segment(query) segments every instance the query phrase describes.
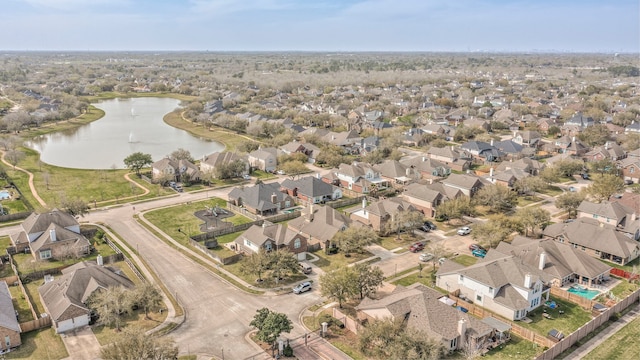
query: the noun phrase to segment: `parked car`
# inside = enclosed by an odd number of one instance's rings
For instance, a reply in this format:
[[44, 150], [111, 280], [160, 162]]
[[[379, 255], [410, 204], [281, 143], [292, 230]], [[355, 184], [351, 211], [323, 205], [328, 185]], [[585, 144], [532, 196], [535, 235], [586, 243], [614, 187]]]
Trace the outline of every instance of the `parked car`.
[[471, 230], [471, 228], [467, 226], [460, 228], [457, 232], [458, 235], [462, 236], [470, 234]]
[[276, 173], [279, 175], [285, 175], [285, 171], [281, 170], [278, 170]]
[[423, 242], [416, 242], [410, 246], [409, 251], [414, 252], [418, 252], [423, 250], [425, 246]]
[[486, 251], [487, 250], [478, 244], [472, 244], [468, 246], [470, 251], [478, 250], [482, 250], [486, 252]]
[[312, 271], [312, 269], [311, 265], [305, 262], [300, 262], [299, 264], [301, 271], [305, 274], [310, 274]]
[[426, 225], [422, 225], [419, 229], [423, 231], [424, 232], [430, 232], [431, 230], [431, 228]]
[[439, 259], [438, 262], [441, 266], [446, 260], [447, 259], [443, 257]]
[[424, 253], [419, 256], [419, 260], [422, 262], [427, 262], [433, 259], [434, 257], [434, 255], [430, 253]]
[[251, 178], [251, 176], [247, 174], [245, 174], [244, 176], [243, 174], [243, 179], [246, 180], [250, 180]]
[[571, 192], [577, 192], [577, 188], [572, 186], [571, 186], [567, 189]]
[[484, 258], [486, 255], [486, 251], [483, 249], [476, 249], [472, 251], [472, 255], [476, 257]]
[[582, 173], [581, 175], [582, 179], [587, 180], [589, 180], [589, 174], [587, 173]]
[[634, 183], [633, 180], [629, 179], [625, 179], [627, 180], [624, 180], [624, 184], [627, 185], [632, 185]]
[[293, 293], [296, 294], [300, 294], [311, 290], [312, 289], [312, 285], [311, 282], [304, 282], [299, 284], [293, 288]]
[[429, 221], [425, 221], [424, 224], [424, 225], [428, 227], [432, 230], [436, 230], [437, 228], [437, 227], [433, 222]]

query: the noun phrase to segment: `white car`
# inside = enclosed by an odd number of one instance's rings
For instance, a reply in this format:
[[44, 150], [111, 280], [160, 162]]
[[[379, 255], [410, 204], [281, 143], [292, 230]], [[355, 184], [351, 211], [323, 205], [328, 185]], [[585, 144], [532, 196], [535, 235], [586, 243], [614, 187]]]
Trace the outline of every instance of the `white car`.
[[276, 173], [279, 175], [285, 175], [285, 171], [281, 170], [278, 170]]
[[430, 253], [424, 253], [419, 256], [419, 260], [423, 262], [427, 262], [433, 259], [434, 257], [434, 255]]
[[311, 282], [304, 282], [299, 284], [293, 288], [293, 293], [296, 294], [300, 294], [311, 290], [312, 289], [312, 285]]
[[470, 234], [471, 230], [471, 228], [467, 226], [460, 228], [457, 232], [458, 235], [462, 236]]

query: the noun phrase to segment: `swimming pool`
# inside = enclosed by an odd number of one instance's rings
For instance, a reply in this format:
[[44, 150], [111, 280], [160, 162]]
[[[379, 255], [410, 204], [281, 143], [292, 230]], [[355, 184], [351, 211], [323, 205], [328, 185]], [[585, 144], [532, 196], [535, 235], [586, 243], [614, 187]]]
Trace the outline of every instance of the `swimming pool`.
[[11, 196], [9, 191], [7, 190], [0, 190], [0, 200], [3, 200], [10, 199]]
[[591, 300], [600, 294], [600, 291], [596, 290], [591, 290], [580, 288], [582, 289], [573, 288], [575, 287], [569, 287], [568, 292], [576, 294], [580, 296]]

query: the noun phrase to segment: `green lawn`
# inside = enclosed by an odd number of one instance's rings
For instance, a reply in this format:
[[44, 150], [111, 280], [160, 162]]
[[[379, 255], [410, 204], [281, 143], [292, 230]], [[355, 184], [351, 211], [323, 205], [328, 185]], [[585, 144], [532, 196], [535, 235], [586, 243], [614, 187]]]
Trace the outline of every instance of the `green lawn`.
[[[223, 199], [215, 198], [211, 198], [206, 200], [173, 206], [152, 211], [145, 213], [145, 218], [174, 239], [184, 245], [188, 245], [187, 235], [191, 236], [201, 234], [200, 226], [204, 222], [193, 214], [200, 210], [204, 210], [206, 206], [213, 207], [218, 206], [222, 208], [226, 207], [226, 203]], [[251, 219], [245, 217], [237, 214], [232, 217], [225, 219], [225, 221], [230, 221], [236, 224], [251, 222]]]
[[396, 280], [392, 282], [395, 286], [396, 285], [408, 286], [418, 282], [422, 284], [440, 291], [439, 289], [435, 288], [435, 272], [430, 271], [432, 268], [432, 266], [428, 265], [422, 271], [421, 275], [417, 272], [406, 276]]
[[[166, 318], [168, 313], [164, 310], [162, 313], [154, 311], [149, 311], [148, 315], [150, 319], [146, 319], [143, 310], [138, 310], [123, 316], [122, 321], [121, 329], [130, 326], [136, 326], [146, 331], [156, 327], [161, 324]], [[116, 340], [118, 334], [115, 329], [115, 327], [107, 327], [103, 325], [93, 325], [92, 329], [100, 345], [104, 346]]]
[[535, 196], [519, 196], [518, 198], [517, 196], [517, 201], [516, 205], [520, 207], [523, 207], [530, 204], [542, 201], [543, 199], [539, 197]]
[[255, 177], [258, 179], [262, 180], [266, 180], [276, 178], [276, 176], [270, 173], [260, 170], [254, 170], [251, 174], [251, 176]]
[[[591, 314], [583, 309], [578, 305], [551, 296], [550, 299], [556, 302], [559, 306], [554, 309], [542, 306], [531, 312], [526, 316], [533, 321], [529, 324], [519, 321], [519, 325], [532, 330], [539, 334], [544, 336], [552, 329], [556, 329], [568, 335], [576, 330], [587, 322], [591, 320]], [[551, 315], [552, 319], [546, 319], [542, 315], [544, 309]], [[564, 314], [560, 314], [559, 311], [564, 311]]]
[[[0, 206], [8, 211], [10, 215], [11, 214], [30, 211], [27, 206], [22, 199], [19, 193], [15, 189], [11, 188], [5, 188], [10, 193], [11, 197], [8, 199], [0, 201]], [[7, 179], [0, 179], [0, 187], [4, 188], [9, 185]]]
[[225, 244], [233, 241], [245, 231], [238, 231], [240, 232], [236, 232], [223, 235], [222, 236], [218, 236], [217, 239], [219, 244]]
[[561, 194], [564, 192], [559, 187], [553, 185], [549, 186], [545, 189], [539, 192], [549, 196], [556, 196]]
[[635, 319], [626, 325], [612, 336], [601, 344], [587, 355], [584, 359], [589, 360], [612, 359], [638, 359], [638, 353], [637, 342], [640, 337], [640, 317], [636, 317]]
[[516, 336], [512, 336], [511, 340], [507, 343], [493, 349], [487, 353], [486, 357], [492, 359], [532, 359], [541, 354], [544, 350], [544, 348]]
[[633, 272], [635, 266], [636, 268], [640, 267], [640, 257], [624, 265], [620, 265], [614, 262], [602, 261], [606, 264], [612, 267], [624, 270], [629, 272]]
[[393, 250], [397, 248], [404, 248], [407, 250], [411, 245], [420, 239], [412, 233], [405, 233], [401, 235], [399, 240], [396, 235], [389, 236], [383, 237], [381, 239], [380, 245], [388, 250]]
[[246, 260], [244, 257], [242, 260], [232, 264], [224, 265], [224, 269], [243, 279], [247, 283], [263, 288], [287, 287], [307, 279], [307, 276], [299, 273], [288, 276], [276, 283], [274, 278], [269, 277], [267, 272], [263, 273], [261, 277], [265, 281], [258, 283], [256, 283], [257, 276], [252, 274], [247, 274], [242, 271], [242, 267]]
[[464, 266], [468, 266], [473, 265], [477, 262], [478, 258], [469, 255], [463, 254], [457, 256], [450, 259], [451, 260], [455, 262]]
[[[94, 206], [94, 200], [100, 205], [123, 202], [123, 198], [132, 196], [142, 199], [143, 190], [129, 182], [123, 177], [129, 170], [89, 170], [65, 168], [49, 165], [39, 161], [39, 154], [34, 150], [22, 148], [26, 156], [18, 165], [34, 174], [34, 185], [39, 195], [47, 204], [48, 208], [60, 207], [65, 198], [79, 198]], [[29, 191], [28, 180], [28, 175], [20, 171], [14, 170], [10, 167], [4, 166], [7, 174], [21, 191], [26, 199], [38, 210], [42, 210], [40, 205]], [[156, 196], [152, 191], [147, 197]]]
[[346, 266], [351, 263], [371, 257], [374, 255], [366, 251], [362, 254], [354, 253], [350, 257], [346, 257], [343, 253], [328, 255], [322, 250], [312, 253], [320, 258], [320, 259], [313, 264], [321, 268], [326, 272], [332, 270], [338, 269], [338, 268]]
[[18, 322], [24, 322], [34, 320], [33, 315], [30, 309], [29, 304], [27, 299], [24, 295], [19, 286], [12, 286], [12, 284], [8, 284], [14, 307], [14, 309], [18, 311]]
[[22, 345], [14, 351], [13, 351], [3, 356], [7, 359], [62, 359], [69, 356], [60, 336], [55, 333], [54, 329], [50, 327], [21, 334]]

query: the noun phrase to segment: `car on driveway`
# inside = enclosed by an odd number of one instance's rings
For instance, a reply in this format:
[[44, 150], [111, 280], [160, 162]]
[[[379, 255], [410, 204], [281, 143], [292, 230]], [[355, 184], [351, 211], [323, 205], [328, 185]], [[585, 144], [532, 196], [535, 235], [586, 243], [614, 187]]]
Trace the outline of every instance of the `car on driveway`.
[[410, 246], [409, 251], [415, 253], [423, 250], [425, 246], [423, 242], [416, 242]]
[[431, 230], [431, 228], [426, 225], [422, 225], [419, 229], [423, 231], [424, 232], [430, 232]]
[[300, 294], [311, 290], [312, 288], [311, 282], [304, 282], [299, 284], [293, 288], [293, 293], [296, 294]]
[[579, 190], [575, 187], [571, 186], [567, 189], [571, 192], [576, 192]]
[[482, 250], [486, 252], [486, 251], [487, 250], [478, 244], [472, 244], [468, 246], [470, 251], [478, 250]]
[[424, 226], [426, 226], [430, 228], [430, 230], [436, 230], [437, 228], [437, 227], [433, 222], [429, 221], [425, 221], [424, 224]]
[[434, 257], [434, 255], [430, 253], [424, 253], [419, 256], [419, 260], [422, 262], [427, 262], [433, 259]]
[[471, 228], [467, 226], [458, 229], [457, 234], [461, 236], [467, 235], [471, 233]]
[[483, 249], [475, 249], [477, 250], [473, 250], [472, 253], [473, 256], [476, 257], [484, 258], [486, 255], [486, 251]]
[[447, 259], [443, 257], [439, 259], [438, 262], [441, 266], [446, 260]]
[[247, 174], [244, 174], [243, 177], [244, 180], [250, 180], [251, 178], [251, 176]]

